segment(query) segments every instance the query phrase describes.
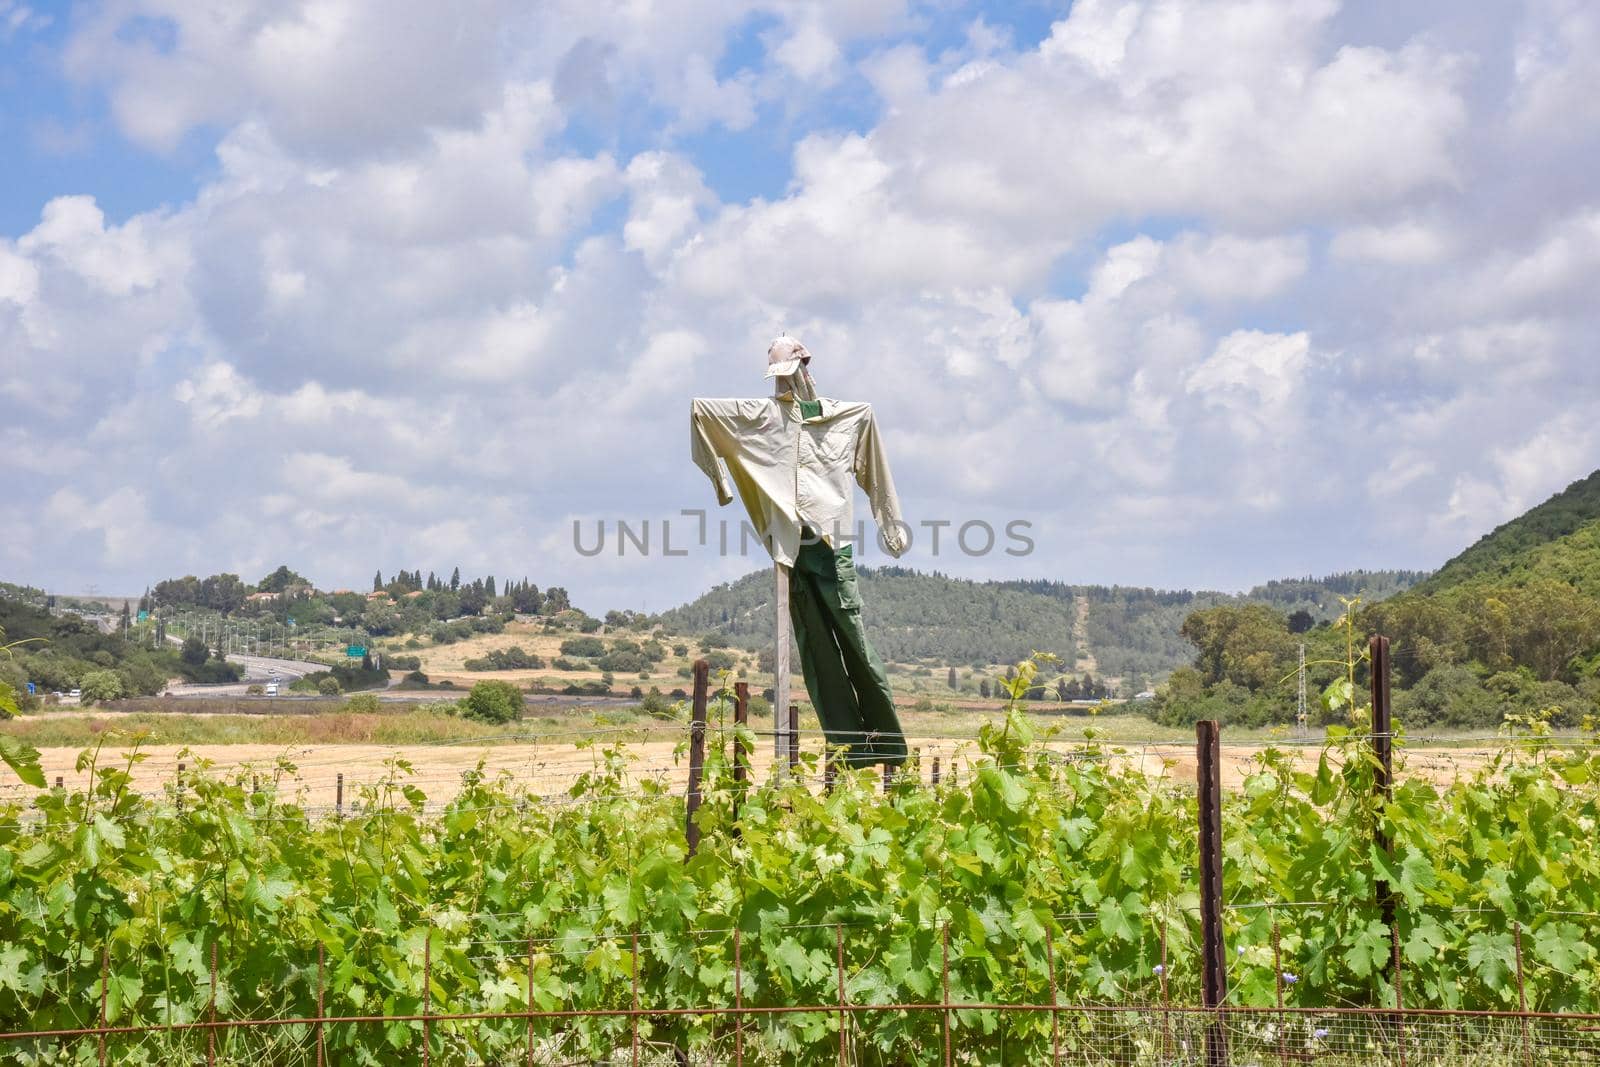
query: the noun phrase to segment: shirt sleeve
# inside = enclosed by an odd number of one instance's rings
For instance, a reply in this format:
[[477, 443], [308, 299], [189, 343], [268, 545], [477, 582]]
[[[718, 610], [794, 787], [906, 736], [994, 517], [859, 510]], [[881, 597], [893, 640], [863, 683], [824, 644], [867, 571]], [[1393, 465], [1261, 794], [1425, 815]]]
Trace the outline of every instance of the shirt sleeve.
[[692, 399], [691, 404], [691, 454], [694, 462], [712, 482], [720, 505], [725, 506], [733, 500], [731, 483], [721, 460], [732, 454], [736, 440], [736, 425], [738, 414], [733, 402], [707, 399]]
[[865, 493], [884, 545], [892, 556], [899, 558], [906, 550], [908, 528], [904, 520], [874, 414], [869, 412], [857, 438], [854, 465], [855, 478]]

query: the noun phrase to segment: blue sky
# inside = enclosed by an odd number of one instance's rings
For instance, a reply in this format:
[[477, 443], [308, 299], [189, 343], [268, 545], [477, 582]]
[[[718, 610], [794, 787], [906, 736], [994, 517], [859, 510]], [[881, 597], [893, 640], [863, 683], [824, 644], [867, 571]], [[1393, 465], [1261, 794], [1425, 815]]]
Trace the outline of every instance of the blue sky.
[[63, 589], [136, 589], [167, 575], [233, 570], [252, 580], [285, 560], [329, 586], [364, 582], [375, 567], [513, 574], [568, 587], [586, 608], [664, 607], [762, 563], [697, 547], [685, 558], [574, 551], [573, 523], [660, 522], [715, 501], [687, 456], [686, 398], [760, 393], [765, 342], [781, 327], [807, 341], [824, 392], [874, 401], [910, 521], [1030, 522], [1037, 548], [1026, 558], [912, 550], [904, 563], [961, 575], [1238, 588], [1277, 576], [1379, 566], [1428, 567], [1597, 465], [1600, 205], [1597, 171], [1600, 13], [1582, 0], [1533, 0], [1477, 7], [1322, 0], [1116, 0], [988, 5], [903, 0], [432, 5], [356, 0], [43, 4], [0, 0], [0, 440], [19, 513], [0, 540], [0, 577]]

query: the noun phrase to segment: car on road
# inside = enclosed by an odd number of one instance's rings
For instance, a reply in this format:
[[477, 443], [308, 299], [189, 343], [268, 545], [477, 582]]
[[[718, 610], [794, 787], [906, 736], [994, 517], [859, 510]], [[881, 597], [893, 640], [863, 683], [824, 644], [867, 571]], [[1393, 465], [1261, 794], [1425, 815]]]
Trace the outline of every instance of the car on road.
[[68, 697], [75, 700], [81, 698], [81, 689], [75, 688], [70, 690], [67, 694]]
[[279, 689], [277, 682], [273, 681], [265, 687], [265, 695], [269, 697], [275, 697], [278, 695]]

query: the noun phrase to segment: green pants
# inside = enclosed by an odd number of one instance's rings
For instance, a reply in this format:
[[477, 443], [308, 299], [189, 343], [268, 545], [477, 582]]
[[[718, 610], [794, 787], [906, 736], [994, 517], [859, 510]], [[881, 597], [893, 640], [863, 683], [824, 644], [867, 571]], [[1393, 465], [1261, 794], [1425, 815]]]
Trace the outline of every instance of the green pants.
[[852, 546], [846, 545], [836, 552], [824, 542], [804, 543], [790, 574], [790, 611], [806, 687], [830, 747], [848, 746], [848, 760], [853, 764], [883, 763], [898, 766], [906, 761], [907, 747], [884, 668], [869, 644], [861, 618], [861, 602], [853, 560]]

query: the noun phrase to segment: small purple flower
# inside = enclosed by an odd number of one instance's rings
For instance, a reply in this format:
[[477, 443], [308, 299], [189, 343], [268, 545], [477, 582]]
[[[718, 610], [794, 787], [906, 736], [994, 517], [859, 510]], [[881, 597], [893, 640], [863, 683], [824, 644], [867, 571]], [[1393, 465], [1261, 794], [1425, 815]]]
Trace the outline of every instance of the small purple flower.
[[1153, 973], [1158, 976], [1164, 974], [1165, 969], [1164, 965], [1159, 964], [1154, 966]]
[[1298, 978], [1295, 974], [1288, 972], [1283, 972], [1282, 977], [1286, 983], [1292, 985], [1298, 982]]
[[1245, 947], [1241, 945], [1237, 947], [1237, 956], [1242, 957], [1245, 953]]
[[1318, 1028], [1313, 1031], [1313, 1037], [1317, 1039], [1322, 1039], [1327, 1037], [1329, 1033], [1329, 1030], [1325, 1028]]

